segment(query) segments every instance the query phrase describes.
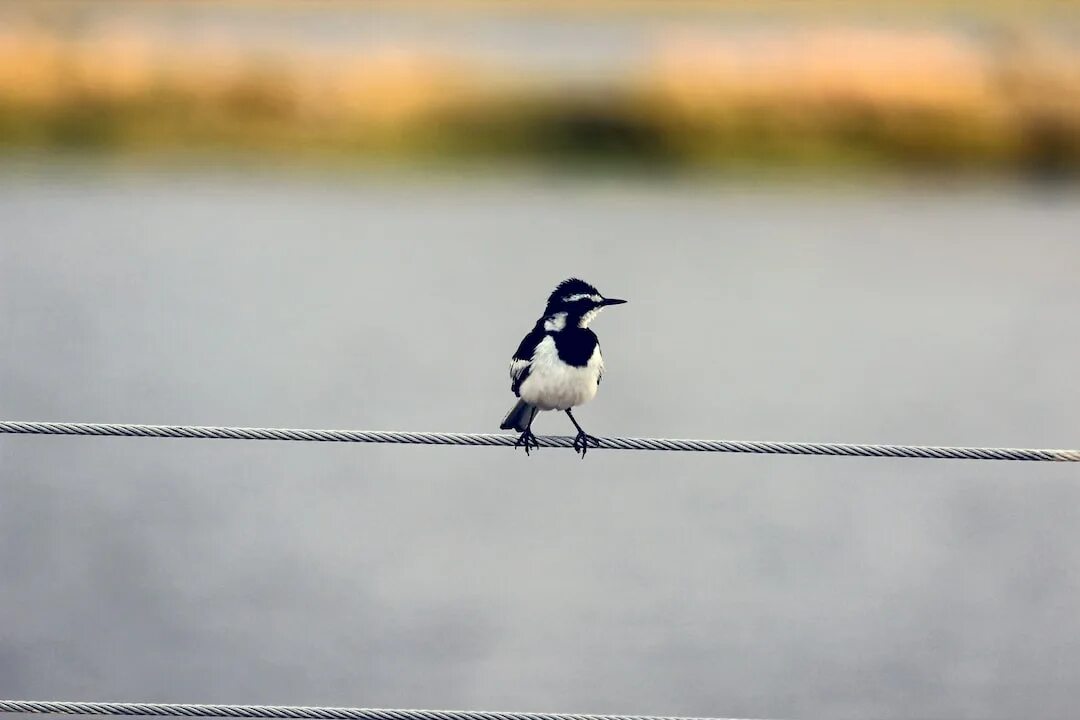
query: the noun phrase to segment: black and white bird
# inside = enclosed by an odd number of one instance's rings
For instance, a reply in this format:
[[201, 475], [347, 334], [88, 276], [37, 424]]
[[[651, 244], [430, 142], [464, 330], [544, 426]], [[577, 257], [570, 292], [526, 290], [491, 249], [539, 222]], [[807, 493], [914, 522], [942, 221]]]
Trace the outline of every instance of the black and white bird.
[[589, 325], [604, 307], [624, 303], [625, 300], [604, 297], [591, 285], [579, 279], [571, 278], [560, 283], [550, 295], [543, 315], [521, 342], [510, 363], [511, 389], [520, 398], [501, 423], [501, 429], [514, 429], [522, 432], [514, 446], [524, 446], [526, 453], [540, 445], [531, 431], [531, 424], [539, 411], [557, 410], [565, 412], [578, 431], [572, 446], [584, 456], [590, 443], [596, 448], [598, 440], [584, 431], [573, 416], [571, 409], [592, 399], [595, 395], [603, 373], [604, 365], [598, 340]]

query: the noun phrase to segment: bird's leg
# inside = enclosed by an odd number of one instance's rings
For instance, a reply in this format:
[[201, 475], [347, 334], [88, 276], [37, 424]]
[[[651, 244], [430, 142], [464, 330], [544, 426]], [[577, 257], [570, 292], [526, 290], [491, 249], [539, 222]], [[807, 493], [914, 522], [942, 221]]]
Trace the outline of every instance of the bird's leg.
[[530, 448], [537, 449], [540, 447], [537, 439], [531, 430], [531, 425], [537, 413], [534, 412], [527, 426], [514, 444], [514, 448], [523, 446], [527, 456], [530, 454]]
[[578, 432], [573, 444], [573, 448], [580, 453], [583, 460], [589, 446], [590, 442], [593, 447], [599, 447], [599, 439], [586, 433], [573, 416], [571, 410], [567, 409], [565, 412], [571, 420]]

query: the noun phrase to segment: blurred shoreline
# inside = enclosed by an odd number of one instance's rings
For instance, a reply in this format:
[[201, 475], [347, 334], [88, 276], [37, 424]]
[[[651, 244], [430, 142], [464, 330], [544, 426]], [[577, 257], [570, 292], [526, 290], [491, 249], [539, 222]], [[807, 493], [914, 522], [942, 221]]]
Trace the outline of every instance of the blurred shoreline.
[[[560, 28], [541, 27], [531, 63], [527, 48], [492, 46], [490, 29], [479, 43], [466, 34], [447, 42], [437, 26], [395, 31], [384, 15], [374, 24], [357, 21], [356, 31], [343, 30], [337, 42], [301, 43], [278, 27], [268, 39], [241, 39], [234, 25], [274, 15], [276, 3], [230, 3], [243, 16], [215, 26], [149, 20], [115, 11], [125, 3], [78, 17], [65, 12], [11, 13], [11, 6], [0, 6], [0, 153], [64, 151], [91, 155], [168, 156], [188, 152], [268, 156], [287, 163], [492, 163], [571, 168], [609, 167], [673, 174], [818, 169], [844, 173], [883, 170], [1052, 177], [1080, 172], [1080, 52], [1076, 43], [1035, 25], [991, 25], [975, 33], [965, 25], [886, 25], [835, 21], [735, 28], [662, 23], [647, 34], [635, 27], [608, 41], [613, 62], [550, 47], [543, 33], [559, 39]], [[568, 63], [552, 69], [551, 58]]]

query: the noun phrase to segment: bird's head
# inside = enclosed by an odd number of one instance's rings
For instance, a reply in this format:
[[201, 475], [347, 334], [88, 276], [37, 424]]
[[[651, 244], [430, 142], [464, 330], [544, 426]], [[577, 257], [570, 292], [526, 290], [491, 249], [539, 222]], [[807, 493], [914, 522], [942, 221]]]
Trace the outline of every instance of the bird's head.
[[560, 283], [549, 297], [545, 311], [545, 326], [549, 329], [561, 329], [567, 326], [587, 327], [600, 311], [607, 306], [625, 303], [625, 300], [603, 297], [593, 285], [579, 279], [571, 278]]

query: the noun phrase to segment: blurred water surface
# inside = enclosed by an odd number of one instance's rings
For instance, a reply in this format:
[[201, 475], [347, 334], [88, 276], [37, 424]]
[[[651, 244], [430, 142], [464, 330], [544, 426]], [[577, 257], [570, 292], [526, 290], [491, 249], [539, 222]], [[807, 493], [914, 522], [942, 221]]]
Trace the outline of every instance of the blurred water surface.
[[[530, 458], [506, 450], [5, 436], [0, 447], [0, 696], [15, 698], [277, 703], [790, 717], [1063, 717], [1073, 712], [1080, 685], [1080, 477], [1075, 466], [595, 452], [582, 462], [570, 453], [543, 450]], [[0, 178], [0, 415], [13, 419], [473, 431], [492, 431], [511, 402], [505, 363], [556, 281], [576, 274], [631, 302], [596, 321], [609, 366], [598, 399], [578, 415], [592, 433], [684, 437], [1076, 447], [1080, 417], [1076, 377], [1080, 199], [1017, 186], [939, 191], [884, 187], [832, 192], [560, 179], [397, 179], [357, 176], [52, 170]], [[566, 433], [566, 418], [542, 416], [540, 432]]]

